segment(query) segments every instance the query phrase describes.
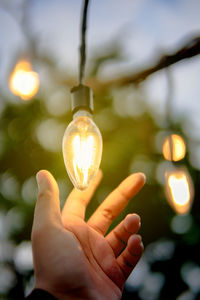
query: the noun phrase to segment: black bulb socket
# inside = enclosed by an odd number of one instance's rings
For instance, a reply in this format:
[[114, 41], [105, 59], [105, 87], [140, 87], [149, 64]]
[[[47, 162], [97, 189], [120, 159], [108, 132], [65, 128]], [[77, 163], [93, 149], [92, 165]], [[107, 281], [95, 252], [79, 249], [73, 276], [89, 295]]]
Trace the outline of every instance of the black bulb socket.
[[84, 85], [80, 84], [77, 86], [72, 88], [71, 91], [71, 98], [72, 112], [73, 114], [80, 110], [85, 110], [91, 113], [92, 115], [93, 111], [93, 94], [91, 89]]

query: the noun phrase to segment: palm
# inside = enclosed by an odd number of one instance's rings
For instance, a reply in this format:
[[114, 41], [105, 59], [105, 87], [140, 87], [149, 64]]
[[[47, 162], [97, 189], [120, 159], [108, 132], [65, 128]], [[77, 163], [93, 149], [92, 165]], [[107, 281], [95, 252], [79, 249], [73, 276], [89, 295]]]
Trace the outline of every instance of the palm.
[[142, 253], [141, 237], [136, 234], [140, 225], [139, 215], [129, 215], [116, 227], [107, 236], [106, 233], [110, 225], [114, 219], [124, 208], [133, 195], [135, 195], [144, 184], [144, 177], [140, 174], [131, 175], [118, 186], [102, 203], [89, 219], [87, 223], [84, 220], [86, 207], [93, 195], [95, 190], [101, 179], [101, 175], [100, 171], [90, 188], [83, 192], [74, 189], [69, 196], [61, 213], [60, 212], [58, 192], [58, 187], [56, 182], [52, 175], [46, 171], [41, 171], [42, 177], [38, 199], [35, 210], [35, 214], [32, 234], [34, 263], [36, 279], [36, 287], [42, 288], [48, 290], [59, 299], [93, 299], [97, 300], [110, 299], [120, 299], [124, 283], [138, 261]]
[[[111, 247], [106, 239], [99, 233], [88, 225], [82, 220], [77, 217], [69, 219], [70, 226], [69, 224], [66, 228], [74, 234], [82, 248], [83, 252], [80, 252], [80, 260], [76, 260], [74, 268], [80, 269], [80, 261], [85, 260], [84, 266], [85, 270], [80, 270], [83, 274], [81, 275], [89, 274], [89, 279], [93, 286], [93, 289], [96, 290], [97, 294], [95, 298], [98, 299], [98, 294], [100, 299], [119, 299], [121, 294], [122, 282], [124, 282], [124, 277], [122, 272], [116, 262], [114, 253]], [[79, 281], [78, 283], [75, 277], [75, 282], [77, 282], [77, 291], [79, 288]]]

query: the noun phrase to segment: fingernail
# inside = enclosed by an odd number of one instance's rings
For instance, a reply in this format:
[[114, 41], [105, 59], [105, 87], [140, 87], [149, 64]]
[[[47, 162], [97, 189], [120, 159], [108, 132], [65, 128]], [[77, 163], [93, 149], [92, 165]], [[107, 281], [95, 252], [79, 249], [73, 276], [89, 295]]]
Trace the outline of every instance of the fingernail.
[[143, 178], [146, 183], [146, 175], [144, 173], [140, 173], [140, 174]]
[[141, 218], [138, 214], [137, 216], [139, 219], [139, 223], [141, 226]]
[[40, 171], [36, 174], [36, 180], [38, 185], [38, 189], [40, 187], [42, 179], [42, 175]]

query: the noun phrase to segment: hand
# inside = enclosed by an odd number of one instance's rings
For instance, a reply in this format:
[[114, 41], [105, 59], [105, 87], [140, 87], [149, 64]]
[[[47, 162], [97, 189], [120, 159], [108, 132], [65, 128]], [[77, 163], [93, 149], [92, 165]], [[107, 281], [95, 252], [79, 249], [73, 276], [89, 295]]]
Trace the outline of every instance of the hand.
[[145, 180], [145, 176], [141, 173], [133, 174], [128, 177], [106, 198], [89, 219], [87, 223], [84, 220], [86, 207], [93, 195], [101, 179], [102, 175], [100, 170], [94, 181], [88, 189], [84, 191], [73, 189], [68, 198], [61, 213], [59, 199], [59, 192], [57, 184], [52, 175], [47, 171], [42, 170], [37, 175], [37, 179], [39, 190], [38, 198], [35, 209], [34, 219], [32, 233], [32, 242], [35, 278], [35, 288], [39, 288], [47, 291], [53, 295], [58, 299], [76, 299], [109, 300], [121, 299], [122, 290], [126, 280], [142, 255], [143, 247], [140, 236], [136, 234], [140, 226], [140, 219], [138, 215], [134, 214], [127, 215], [125, 219], [114, 229], [107, 235], [105, 235], [111, 223], [125, 207], [129, 201], [141, 188], [144, 184]]

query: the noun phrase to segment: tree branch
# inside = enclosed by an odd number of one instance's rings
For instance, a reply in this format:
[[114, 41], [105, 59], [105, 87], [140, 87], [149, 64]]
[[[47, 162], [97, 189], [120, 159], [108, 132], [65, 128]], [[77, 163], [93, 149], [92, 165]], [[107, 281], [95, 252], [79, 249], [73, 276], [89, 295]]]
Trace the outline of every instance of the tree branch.
[[85, 82], [95, 90], [99, 90], [106, 89], [112, 86], [123, 86], [131, 83], [138, 84], [143, 81], [149, 76], [154, 73], [160, 70], [170, 66], [176, 63], [185, 59], [193, 57], [200, 54], [200, 38], [199, 36], [197, 37], [192, 39], [179, 49], [174, 52], [175, 53], [170, 54], [166, 54], [161, 57], [157, 62], [156, 64], [140, 71], [136, 73], [135, 73], [115, 79], [103, 82], [90, 78]]

